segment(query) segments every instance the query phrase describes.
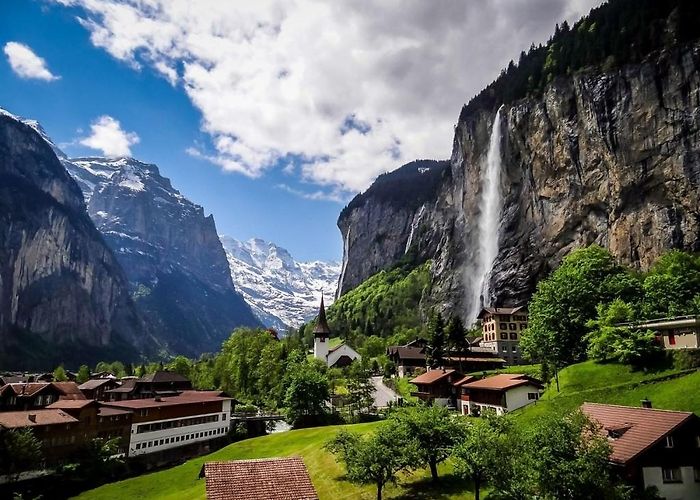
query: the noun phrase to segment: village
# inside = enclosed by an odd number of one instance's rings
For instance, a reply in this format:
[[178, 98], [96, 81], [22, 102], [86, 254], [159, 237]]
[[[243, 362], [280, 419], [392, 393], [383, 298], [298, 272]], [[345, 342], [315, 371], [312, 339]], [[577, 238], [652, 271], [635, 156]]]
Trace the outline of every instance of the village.
[[[269, 424], [284, 417], [260, 412], [236, 411], [237, 400], [222, 391], [194, 390], [191, 381], [181, 375], [163, 370], [140, 377], [116, 377], [111, 372], [91, 373], [89, 380], [77, 384], [75, 373], [67, 372], [69, 381], [53, 381], [53, 373], [0, 375], [0, 434], [29, 428], [40, 442], [43, 455], [42, 468], [3, 477], [2, 482], [31, 479], [51, 473], [53, 467], [75, 458], [75, 454], [96, 438], [118, 442], [112, 453], [144, 471], [206, 454], [227, 445], [238, 423], [246, 426], [249, 437], [266, 433]], [[527, 328], [528, 314], [526, 306], [510, 308], [484, 308], [479, 316], [483, 335], [472, 340], [466, 351], [444, 353], [442, 366], [429, 365], [429, 342], [423, 339], [387, 348], [387, 355], [396, 366], [395, 378], [407, 378], [415, 389], [411, 394], [424, 405], [447, 408], [457, 418], [474, 418], [486, 415], [502, 416], [538, 402], [546, 383], [517, 369], [521, 364], [519, 334]], [[598, 426], [612, 447], [611, 461], [627, 481], [643, 488], [655, 487], [661, 497], [687, 499], [700, 497], [700, 421], [694, 413], [653, 409], [653, 401], [644, 399], [635, 407], [584, 402], [579, 409]], [[265, 489], [258, 491], [262, 478], [288, 484], [290, 498], [315, 498], [304, 464], [297, 459], [279, 457], [257, 462], [206, 463], [201, 472], [206, 484], [208, 498], [218, 498], [216, 491], [239, 490], [249, 492], [245, 498], [265, 498]], [[692, 350], [700, 348], [700, 316], [682, 316], [642, 322], [638, 326], [655, 331], [656, 342], [666, 350]], [[332, 333], [322, 301], [314, 329], [314, 348], [308, 355], [332, 367], [348, 367], [362, 357], [346, 343], [328, 349]], [[371, 410], [383, 412], [407, 404], [400, 396], [384, 386], [391, 395]]]

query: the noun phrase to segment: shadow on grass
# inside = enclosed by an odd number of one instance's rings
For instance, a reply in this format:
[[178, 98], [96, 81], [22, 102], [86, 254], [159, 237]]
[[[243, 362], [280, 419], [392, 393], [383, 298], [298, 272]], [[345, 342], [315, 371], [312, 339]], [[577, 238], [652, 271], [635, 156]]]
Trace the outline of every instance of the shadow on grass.
[[397, 496], [392, 496], [392, 499], [402, 500], [419, 499], [446, 499], [453, 498], [458, 495], [464, 495], [464, 499], [473, 496], [473, 487], [472, 483], [453, 474], [443, 474], [437, 483], [433, 483], [430, 477], [411, 482], [400, 482], [401, 486], [405, 489], [405, 492]]

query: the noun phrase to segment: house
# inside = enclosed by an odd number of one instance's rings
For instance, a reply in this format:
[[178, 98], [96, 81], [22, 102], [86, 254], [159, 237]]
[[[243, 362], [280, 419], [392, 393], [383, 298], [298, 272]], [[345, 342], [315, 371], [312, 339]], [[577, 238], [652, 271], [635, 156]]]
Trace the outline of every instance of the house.
[[453, 369], [434, 369], [426, 372], [411, 380], [410, 382], [417, 386], [418, 391], [411, 394], [426, 402], [444, 406], [456, 406], [457, 395], [457, 391], [454, 385], [455, 382], [464, 378], [464, 375]]
[[386, 351], [387, 357], [393, 362], [396, 367], [397, 373], [399, 377], [412, 376], [418, 368], [426, 369], [426, 356], [423, 347], [407, 345], [402, 346], [389, 346]]
[[230, 461], [226, 462], [208, 462], [204, 464], [200, 472], [200, 478], [204, 476], [206, 483], [206, 500], [315, 500], [319, 498], [312, 483], [308, 472], [301, 458], [297, 457], [285, 457], [283, 458], [274, 458]]
[[130, 436], [131, 412], [100, 407], [99, 401], [84, 399], [86, 400], [59, 400], [46, 407], [50, 409], [59, 409], [78, 420], [82, 433], [82, 439], [86, 442], [96, 438], [107, 440], [119, 438], [118, 453], [126, 455]]
[[120, 386], [115, 378], [99, 378], [97, 379], [91, 379], [78, 386], [78, 387], [87, 399], [104, 400], [106, 391], [115, 389]]
[[538, 400], [544, 387], [540, 381], [523, 374], [499, 374], [478, 380], [470, 381], [460, 381], [460, 397], [462, 409], [462, 414], [467, 415], [478, 416], [485, 410], [489, 409], [495, 411], [499, 415], [525, 406]]
[[624, 324], [619, 326], [629, 326], [636, 329], [651, 330], [656, 333], [658, 341], [664, 348], [669, 350], [686, 349], [696, 349], [700, 348], [700, 316], [679, 316]]
[[327, 321], [323, 298], [322, 296], [316, 324], [313, 331], [314, 337], [314, 348], [313, 353], [315, 358], [324, 361], [330, 367], [342, 367], [347, 366], [355, 360], [361, 358], [360, 354], [345, 343], [343, 343], [333, 348], [329, 348], [329, 342], [331, 331]]
[[45, 460], [49, 463], [54, 463], [63, 459], [73, 456], [79, 448], [85, 444], [85, 436], [78, 419], [59, 409], [39, 409], [37, 410], [0, 412], [0, 432], [28, 428], [32, 429], [34, 435], [40, 442]]
[[517, 365], [523, 363], [519, 345], [521, 332], [526, 329], [528, 324], [528, 313], [525, 306], [510, 308], [497, 308], [491, 307], [483, 308], [478, 317], [482, 322], [482, 340], [479, 346], [489, 349], [501, 358], [505, 359], [508, 365]]
[[100, 403], [105, 408], [132, 412], [128, 453], [129, 457], [151, 454], [191, 445], [206, 447], [210, 441], [225, 437], [230, 429], [231, 399], [219, 391], [196, 391], [188, 390], [175, 395], [105, 402]]
[[585, 402], [581, 407], [582, 412], [601, 426], [601, 431], [608, 439], [612, 447], [611, 462], [618, 467], [624, 478], [632, 484], [641, 488], [656, 487], [660, 497], [670, 500], [688, 500], [700, 498], [700, 420], [695, 414], [688, 412], [658, 410], [647, 407], [630, 407]]
[[0, 387], [0, 412], [5, 411], [16, 411], [31, 410], [43, 408], [60, 399], [85, 399], [85, 397], [80, 391], [74, 382], [33, 382], [31, 383], [10, 383]]
[[167, 371], [158, 371], [136, 379], [126, 379], [120, 386], [113, 389], [105, 390], [103, 394], [104, 399], [108, 401], [119, 401], [143, 398], [151, 398], [161, 395], [175, 395], [179, 392], [192, 389], [192, 383], [186, 378], [176, 373]]

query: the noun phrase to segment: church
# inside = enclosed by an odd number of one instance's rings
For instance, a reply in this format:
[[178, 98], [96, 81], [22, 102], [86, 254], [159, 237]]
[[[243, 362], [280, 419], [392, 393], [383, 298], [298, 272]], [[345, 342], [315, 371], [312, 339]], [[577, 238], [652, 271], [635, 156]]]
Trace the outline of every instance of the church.
[[314, 357], [323, 361], [330, 367], [344, 367], [349, 365], [356, 359], [361, 359], [361, 355], [344, 342], [332, 348], [329, 348], [330, 336], [331, 332], [327, 321], [323, 296], [322, 297], [316, 325], [313, 331], [314, 335]]

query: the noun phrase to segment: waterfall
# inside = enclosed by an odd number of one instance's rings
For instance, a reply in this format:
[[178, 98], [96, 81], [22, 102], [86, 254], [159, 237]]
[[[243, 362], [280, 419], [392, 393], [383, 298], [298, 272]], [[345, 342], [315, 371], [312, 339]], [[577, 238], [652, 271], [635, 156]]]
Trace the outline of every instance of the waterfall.
[[480, 210], [477, 229], [477, 241], [475, 260], [475, 274], [472, 280], [472, 301], [468, 317], [475, 320], [482, 307], [489, 305], [491, 295], [490, 284], [490, 274], [495, 261], [498, 255], [499, 230], [502, 206], [500, 187], [501, 163], [501, 112], [504, 105], [500, 106], [495, 116], [489, 143], [489, 147], [485, 164], [482, 168], [481, 191], [479, 206]]
[[414, 233], [420, 223], [422, 217], [425, 209], [425, 203], [420, 207], [419, 211], [412, 222], [410, 231], [405, 248], [404, 254], [407, 254], [413, 241]]
[[350, 241], [349, 242], [350, 234], [350, 225], [349, 225], [344, 239], [343, 256], [341, 272], [339, 279], [338, 286], [336, 294], [336, 299], [340, 298], [341, 293], [345, 275], [348, 262], [349, 249]]

